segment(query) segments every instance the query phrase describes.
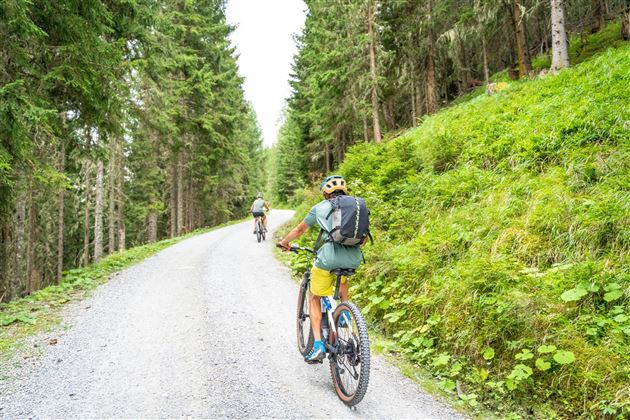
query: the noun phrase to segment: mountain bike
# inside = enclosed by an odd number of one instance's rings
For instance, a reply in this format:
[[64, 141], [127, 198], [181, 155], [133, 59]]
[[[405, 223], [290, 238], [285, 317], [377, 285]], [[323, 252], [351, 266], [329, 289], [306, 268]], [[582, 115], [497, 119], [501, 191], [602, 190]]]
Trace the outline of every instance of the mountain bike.
[[[349, 406], [357, 405], [363, 398], [368, 388], [370, 365], [370, 346], [366, 322], [357, 306], [350, 302], [340, 302], [340, 286], [342, 277], [354, 275], [356, 270], [339, 268], [331, 271], [336, 277], [336, 283], [334, 295], [321, 297], [322, 307], [316, 309], [322, 311], [321, 336], [326, 348], [330, 371], [336, 393], [343, 403]], [[297, 339], [298, 349], [302, 356], [308, 355], [314, 345], [314, 338], [309, 316], [311, 310], [308, 297], [308, 293], [310, 281], [310, 270], [307, 270], [300, 285], [297, 304]], [[301, 252], [316, 255], [313, 250], [292, 245], [291, 251], [296, 253]]]
[[256, 220], [256, 232], [257, 242], [261, 243], [261, 240], [266, 240], [266, 232], [264, 228], [264, 225], [262, 221], [262, 217], [257, 215]]

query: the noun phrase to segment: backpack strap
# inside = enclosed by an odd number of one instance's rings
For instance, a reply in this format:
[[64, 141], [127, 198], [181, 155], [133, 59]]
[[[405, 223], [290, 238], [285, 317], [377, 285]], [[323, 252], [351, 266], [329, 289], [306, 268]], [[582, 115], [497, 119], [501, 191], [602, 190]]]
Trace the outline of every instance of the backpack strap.
[[327, 232], [322, 228], [320, 228], [320, 231], [313, 247], [313, 250], [317, 253], [319, 249], [323, 244], [325, 241], [323, 240], [323, 236], [324, 232]]
[[331, 205], [331, 209], [327, 215], [326, 218], [327, 221], [329, 218], [335, 210], [337, 206], [337, 198], [339, 197], [334, 197], [330, 199], [327, 200], [329, 201]]

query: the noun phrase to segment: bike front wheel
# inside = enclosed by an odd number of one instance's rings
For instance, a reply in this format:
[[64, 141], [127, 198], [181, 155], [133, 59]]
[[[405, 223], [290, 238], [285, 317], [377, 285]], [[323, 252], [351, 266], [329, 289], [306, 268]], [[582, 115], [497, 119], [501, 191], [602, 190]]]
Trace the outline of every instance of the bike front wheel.
[[337, 350], [331, 359], [330, 370], [335, 390], [339, 398], [348, 406], [354, 406], [362, 400], [367, 390], [369, 381], [370, 361], [370, 346], [366, 322], [356, 305], [350, 302], [343, 302], [337, 306], [333, 315], [334, 322], [337, 332], [336, 338], [331, 336], [331, 344]]
[[297, 303], [297, 324], [296, 322], [297, 342], [298, 350], [302, 356], [308, 355], [313, 348], [314, 340], [310, 319], [309, 308], [308, 289], [310, 280], [307, 273], [300, 285]]

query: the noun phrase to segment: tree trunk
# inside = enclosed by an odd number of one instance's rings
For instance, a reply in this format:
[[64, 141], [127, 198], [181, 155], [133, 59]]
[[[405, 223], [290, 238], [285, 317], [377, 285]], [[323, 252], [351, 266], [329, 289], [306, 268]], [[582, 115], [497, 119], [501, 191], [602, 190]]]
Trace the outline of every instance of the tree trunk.
[[9, 232], [10, 228], [4, 219], [0, 219], [0, 303], [10, 300], [12, 296], [9, 284], [9, 280], [11, 277], [11, 262], [10, 262], [12, 253], [11, 246], [11, 236]]
[[367, 142], [369, 141], [369, 132], [367, 119], [365, 116], [363, 119], [363, 127], [364, 141]]
[[520, 78], [528, 74], [531, 70], [531, 65], [525, 31], [524, 17], [522, 7], [518, 1], [519, 0], [514, 0], [513, 5], [513, 20], [515, 29], [515, 33], [517, 50], [517, 54], [518, 72]]
[[368, 6], [368, 28], [369, 50], [371, 84], [371, 99], [373, 123], [373, 135], [375, 143], [381, 143], [381, 134], [379, 116], [378, 91], [378, 81], [376, 59], [376, 41], [373, 27], [374, 25], [374, 12], [372, 2]]
[[26, 224], [27, 220], [26, 209], [26, 195], [23, 190], [19, 190], [16, 202], [16, 236], [15, 259], [15, 270], [11, 288], [13, 296], [22, 296], [27, 280], [28, 267], [27, 269], [26, 234]]
[[325, 164], [326, 174], [329, 174], [331, 170], [330, 153], [329, 145], [326, 141], [324, 149], [325, 157]]
[[95, 189], [95, 210], [94, 233], [94, 262], [98, 263], [101, 259], [103, 255], [103, 170], [104, 172], [103, 161], [99, 159], [97, 163], [97, 169]]
[[396, 128], [396, 124], [394, 116], [393, 104], [392, 104], [391, 100], [389, 100], [383, 104], [383, 113], [388, 130], [392, 131]]
[[489, 84], [489, 69], [488, 65], [487, 48], [485, 36], [482, 32], [482, 48], [483, 64], [484, 78], [484, 82], [486, 86]]
[[122, 252], [126, 250], [126, 232], [123, 224], [123, 226], [119, 229], [118, 233], [119, 237], [119, 251]]
[[184, 190], [183, 186], [184, 182], [184, 177], [183, 162], [184, 158], [183, 154], [183, 150], [178, 151], [177, 176], [177, 236], [181, 235], [183, 232], [183, 222], [184, 214], [183, 210], [184, 202]]
[[170, 195], [169, 199], [170, 215], [170, 237], [172, 238], [176, 236], [177, 228], [177, 166], [174, 162], [172, 165], [171, 163], [170, 178]]
[[36, 199], [34, 196], [33, 187], [32, 185], [29, 199], [28, 224], [29, 228], [27, 250], [27, 282], [26, 293], [31, 294], [39, 288], [39, 278], [36, 261], [36, 246], [38, 238], [38, 225], [37, 221], [38, 217], [38, 211]]
[[626, 0], [627, 7], [625, 9], [622, 13], [621, 32], [622, 38], [625, 40], [630, 40], [630, 1]]
[[157, 241], [157, 229], [158, 215], [156, 211], [152, 209], [148, 216], [148, 243], [152, 243]]
[[592, 4], [591, 11], [592, 15], [591, 28], [590, 27], [591, 33], [595, 33], [600, 30], [604, 23], [604, 8], [601, 0], [592, 0]]
[[[423, 104], [424, 102], [422, 96], [422, 85], [419, 77], [415, 77], [415, 86], [414, 90], [415, 92], [416, 108], [416, 112], [417, 118], [423, 115], [424, 113]], [[414, 124], [416, 123], [415, 121]]]
[[116, 210], [115, 206], [116, 186], [116, 146], [113, 145], [108, 168], [108, 179], [109, 183], [108, 194], [109, 207], [108, 212], [108, 253], [110, 254], [116, 252]]
[[120, 144], [118, 151], [118, 162], [116, 174], [117, 181], [116, 184], [116, 205], [117, 209], [116, 218], [116, 223], [118, 231], [118, 250], [122, 251], [126, 250], [126, 230], [124, 218], [124, 202], [123, 179], [123, 164], [124, 154], [122, 148], [122, 144]]
[[91, 182], [91, 173], [89, 165], [86, 165], [85, 186], [85, 197], [84, 220], [84, 239], [82, 261], [82, 265], [87, 266], [90, 261], [90, 252], [89, 248], [90, 244], [90, 214]]
[[460, 39], [459, 45], [461, 60], [458, 70], [460, 75], [460, 83], [459, 87], [460, 89], [460, 95], [465, 94], [468, 90], [472, 84], [471, 81], [472, 77], [470, 71], [468, 60], [468, 56], [464, 44]]
[[564, 12], [564, 0], [551, 0], [551, 11], [552, 33], [552, 59], [551, 70], [556, 71], [569, 66], [568, 43], [565, 27]]
[[414, 126], [416, 125], [417, 115], [416, 107], [415, 92], [415, 80], [411, 80], [410, 92], [411, 114], [411, 125]]
[[193, 217], [194, 205], [194, 191], [193, 178], [192, 167], [189, 176], [189, 181], [187, 191], [187, 204], [186, 219], [187, 231], [189, 232], [195, 229]]
[[427, 1], [428, 10], [427, 19], [428, 23], [427, 36], [426, 76], [426, 103], [427, 113], [433, 113], [438, 110], [437, 87], [434, 59], [434, 44], [432, 22], [432, 0]]
[[[63, 273], [64, 245], [65, 223], [64, 225], [65, 202], [65, 186], [60, 189], [58, 196], [58, 224], [57, 247], [57, 268], [56, 279], [57, 281], [61, 280]], [[58, 169], [60, 173], [64, 173], [65, 169], [65, 144], [62, 139], [61, 144], [59, 167]]]
[[426, 105], [427, 113], [435, 113], [438, 109], [437, 86], [434, 63], [433, 38], [432, 34], [429, 33], [428, 38], [426, 65]]

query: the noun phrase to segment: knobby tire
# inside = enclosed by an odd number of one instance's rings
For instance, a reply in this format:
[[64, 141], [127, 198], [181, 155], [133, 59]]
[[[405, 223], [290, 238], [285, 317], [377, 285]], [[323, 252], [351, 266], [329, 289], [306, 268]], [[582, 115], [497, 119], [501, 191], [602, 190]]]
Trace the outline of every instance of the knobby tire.
[[257, 222], [256, 226], [257, 226], [256, 230], [257, 242], [260, 243], [262, 239], [262, 229], [261, 225], [260, 220], [257, 220]]
[[314, 338], [309, 317], [307, 317], [309, 308], [308, 295], [308, 285], [309, 283], [308, 272], [301, 282], [298, 294], [297, 304], [296, 329], [298, 350], [303, 357], [309, 354], [313, 347], [314, 342]]
[[[369, 381], [370, 361], [370, 346], [367, 327], [365, 320], [359, 310], [357, 306], [350, 302], [343, 302], [336, 307], [333, 317], [337, 331], [340, 331], [340, 316], [343, 310], [348, 310], [353, 318], [350, 323], [356, 323], [356, 334], [352, 334], [358, 348], [354, 355], [360, 360], [360, 368], [358, 371], [358, 383], [354, 392], [349, 392], [345, 390], [340, 373], [340, 369], [348, 369], [348, 366], [341, 363], [341, 357], [338, 362], [334, 357], [329, 365], [332, 378], [336, 393], [341, 400], [348, 406], [355, 406], [362, 400], [367, 390]], [[348, 374], [351, 372], [346, 372], [343, 374]]]

